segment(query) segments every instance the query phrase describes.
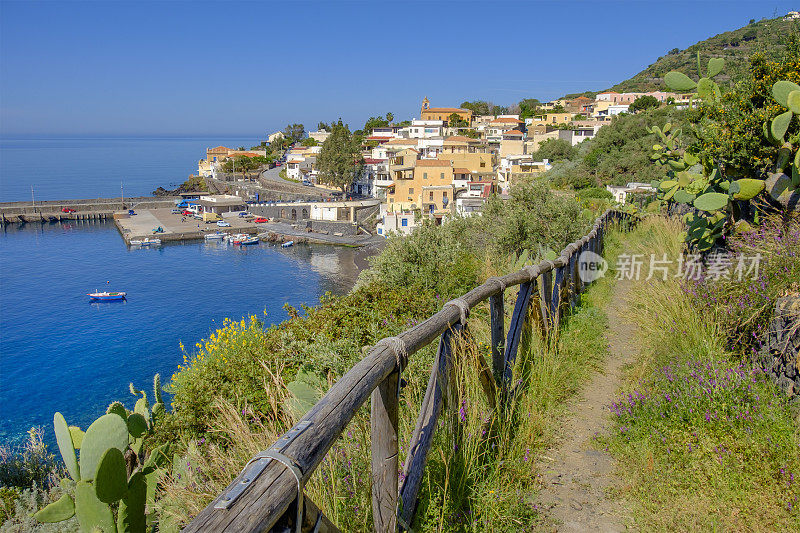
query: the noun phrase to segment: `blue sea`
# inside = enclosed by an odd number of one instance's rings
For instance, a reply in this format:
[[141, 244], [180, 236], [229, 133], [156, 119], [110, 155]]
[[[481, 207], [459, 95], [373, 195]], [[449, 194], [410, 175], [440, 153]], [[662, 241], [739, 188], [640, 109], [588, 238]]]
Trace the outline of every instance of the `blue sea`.
[[32, 194], [36, 200], [50, 200], [119, 197], [123, 186], [125, 196], [147, 196], [158, 187], [173, 188], [184, 181], [191, 174], [197, 174], [197, 161], [206, 157], [206, 148], [223, 145], [233, 148], [241, 146], [248, 148], [261, 142], [256, 138], [50, 138], [0, 139], [0, 202], [31, 200]]
[[[287, 317], [282, 305], [316, 304], [325, 292], [345, 293], [356, 276], [353, 248], [301, 245], [286, 249], [264, 243], [251, 247], [234, 247], [219, 243], [192, 242], [165, 245], [157, 249], [128, 249], [111, 222], [76, 222], [45, 224], [7, 225], [0, 233], [0, 442], [14, 442], [33, 425], [45, 426], [52, 443], [52, 416], [59, 410], [70, 424], [86, 427], [115, 399], [130, 403], [135, 399], [128, 392], [129, 381], [151, 390], [152, 376], [159, 372], [166, 382], [182, 361], [179, 341], [189, 348], [220, 326], [225, 317], [236, 319], [256, 313], [268, 324], [280, 322]], [[184, 174], [188, 174], [207, 146], [222, 144], [213, 140], [93, 140], [81, 141], [55, 141], [66, 169], [61, 180], [49, 180], [50, 198], [106, 196], [115, 194], [113, 184], [104, 185], [106, 166], [117, 160], [131, 161], [138, 158], [127, 153], [145, 146], [150, 158], [185, 150]], [[33, 167], [52, 169], [53, 141], [43, 140], [38, 150], [35, 141], [24, 141], [24, 147], [1, 145], [3, 200], [17, 199], [15, 179], [23, 179], [18, 153], [6, 160], [7, 154], [22, 150]], [[151, 161], [149, 178], [144, 172], [131, 184], [132, 194], [146, 194], [178, 173], [181, 167], [167, 173]], [[69, 160], [63, 146], [104, 154], [106, 164], [90, 165], [82, 172], [71, 167], [81, 159]], [[91, 303], [85, 294], [96, 289], [127, 291], [127, 301]], [[201, 151], [187, 149], [192, 144]]]

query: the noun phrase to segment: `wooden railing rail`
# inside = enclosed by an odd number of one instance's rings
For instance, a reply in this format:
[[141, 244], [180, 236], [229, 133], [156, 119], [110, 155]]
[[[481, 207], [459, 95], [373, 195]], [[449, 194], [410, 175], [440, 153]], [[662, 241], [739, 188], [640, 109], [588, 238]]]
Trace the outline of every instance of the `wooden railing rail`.
[[[373, 347], [364, 358], [351, 368], [298, 423], [270, 449], [257, 455], [239, 476], [186, 527], [184, 531], [243, 532], [268, 531], [339, 531], [301, 491], [304, 485], [363, 404], [371, 396], [371, 477], [374, 527], [376, 531], [407, 530], [413, 519], [419, 487], [447, 387], [452, 364], [451, 338], [460, 333], [470, 309], [489, 298], [493, 375], [487, 364], [480, 383], [493, 402], [495, 385], [501, 386], [497, 401], [503, 402], [513, 395], [511, 379], [515, 360], [529, 312], [545, 336], [558, 327], [565, 311], [577, 304], [584, 285], [579, 275], [579, 255], [586, 251], [602, 254], [604, 237], [608, 224], [633, 221], [635, 216], [608, 209], [597, 220], [589, 233], [564, 249], [559, 257], [485, 282], [460, 298], [447, 303], [441, 310], [426, 320], [390, 339], [384, 339]], [[438, 337], [440, 341], [428, 386], [409, 447], [402, 484], [398, 484], [398, 413], [400, 376], [408, 358]], [[504, 290], [520, 285], [507, 336], [504, 329]]]

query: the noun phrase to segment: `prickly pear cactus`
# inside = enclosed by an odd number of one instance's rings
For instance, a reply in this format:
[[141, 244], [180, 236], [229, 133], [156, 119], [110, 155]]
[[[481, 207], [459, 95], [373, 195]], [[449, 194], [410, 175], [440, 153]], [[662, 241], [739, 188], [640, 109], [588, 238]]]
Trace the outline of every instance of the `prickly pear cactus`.
[[[771, 189], [769, 181], [754, 178], [730, 179], [724, 174], [716, 161], [701, 161], [694, 146], [682, 146], [679, 132], [668, 123], [662, 130], [655, 126], [647, 130], [659, 136], [660, 142], [654, 145], [651, 160], [667, 168], [667, 179], [652, 183], [662, 201], [688, 205], [695, 209], [683, 218], [687, 223], [686, 240], [689, 245], [702, 252], [710, 250], [721, 237], [732, 232], [751, 229], [749, 224], [740, 219], [743, 204], [758, 197], [767, 189], [771, 195], [782, 194], [793, 180], [785, 178], [778, 186]], [[721, 58], [711, 58], [704, 70], [698, 53], [698, 67], [699, 81], [695, 81], [685, 74], [673, 71], [665, 75], [665, 83], [672, 89], [678, 91], [695, 91], [689, 103], [698, 98], [706, 102], [717, 102], [721, 96], [720, 87], [712, 80], [723, 70], [724, 62]], [[785, 141], [784, 137], [794, 113], [791, 109], [777, 117], [769, 125], [765, 124], [764, 133], [771, 141], [782, 145], [779, 166], [781, 171], [788, 165], [793, 164], [793, 175], [800, 179], [792, 158], [797, 162], [798, 157], [792, 144]], [[789, 82], [777, 82], [773, 88], [774, 99], [785, 106], [800, 105], [800, 86]]]
[[[58, 522], [77, 516], [82, 531], [92, 532], [99, 531], [107, 533], [145, 531], [154, 518], [146, 515], [147, 504], [155, 501], [158, 480], [165, 475], [170, 465], [168, 445], [155, 448], [148, 454], [145, 449], [145, 437], [151, 434], [157, 417], [165, 411], [160, 389], [160, 380], [157, 374], [154, 379], [154, 397], [156, 402], [150, 410], [146, 395], [131, 384], [131, 392], [140, 397], [133, 412], [128, 411], [120, 401], [109, 405], [107, 412], [90, 425], [85, 434], [79, 427], [69, 426], [61, 413], [54, 414], [54, 427], [58, 447], [71, 479], [65, 478], [59, 481], [68, 494], [37, 512], [34, 516], [39, 522]], [[80, 448], [80, 456], [75, 452]]]

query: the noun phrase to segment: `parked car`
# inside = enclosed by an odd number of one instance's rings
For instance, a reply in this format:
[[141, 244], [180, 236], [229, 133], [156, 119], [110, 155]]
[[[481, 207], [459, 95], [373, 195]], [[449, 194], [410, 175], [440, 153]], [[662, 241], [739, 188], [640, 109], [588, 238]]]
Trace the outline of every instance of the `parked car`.
[[63, 207], [61, 211], [65, 213], [72, 213], [76, 212], [76, 210], [68, 207]]
[[193, 212], [188, 210], [185, 210], [181, 212], [182, 215], [187, 216], [193, 216], [194, 214]]
[[239, 212], [238, 215], [239, 218], [245, 218], [249, 216], [249, 213], [246, 211], [241, 211], [243, 212]]
[[231, 227], [231, 224], [225, 221], [219, 221], [216, 223], [218, 227]]
[[181, 210], [176, 208], [174, 209], [172, 209], [171, 212], [173, 214], [182, 214]]
[[276, 167], [278, 167], [282, 166], [283, 163], [281, 161], [277, 161], [275, 164]]
[[256, 223], [264, 223], [268, 222], [268, 219], [263, 217], [258, 217], [253, 221]]

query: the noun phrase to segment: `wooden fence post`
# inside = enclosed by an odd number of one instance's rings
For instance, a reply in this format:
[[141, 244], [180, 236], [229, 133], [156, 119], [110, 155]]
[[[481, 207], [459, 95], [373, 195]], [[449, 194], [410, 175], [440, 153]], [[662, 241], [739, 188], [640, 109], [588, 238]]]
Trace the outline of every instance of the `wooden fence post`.
[[428, 455], [444, 400], [444, 396], [449, 386], [452, 348], [451, 343], [453, 334], [461, 332], [462, 327], [459, 323], [444, 331], [440, 339], [437, 355], [434, 361], [424, 399], [410, 443], [404, 470], [403, 481], [399, 491], [401, 507], [398, 511], [398, 522], [402, 529], [407, 529], [412, 523], [417, 504], [417, 499]]
[[496, 382], [499, 384], [503, 375], [504, 367], [505, 336], [504, 325], [504, 292], [502, 289], [499, 293], [490, 297], [491, 337], [492, 368]]
[[398, 477], [398, 414], [400, 369], [392, 373], [371, 393], [371, 432], [372, 504], [374, 528], [376, 532], [395, 532], [397, 527]]
[[[552, 322], [552, 327], [553, 331], [557, 331], [560, 324], [562, 288], [564, 273], [564, 267], [562, 263], [561, 265], [555, 267], [555, 270], [552, 283], [552, 291], [551, 308], [550, 310], [553, 321]], [[559, 258], [555, 261], [561, 261], [563, 258]]]
[[569, 260], [569, 275], [572, 288], [570, 302], [570, 307], [574, 307], [578, 305], [581, 290], [579, 273], [578, 272], [578, 259], [584, 248], [583, 246], [582, 246], [572, 253]]
[[540, 300], [541, 310], [545, 326], [548, 334], [551, 330], [553, 325], [553, 318], [551, 313], [552, 291], [552, 270], [540, 274], [541, 283]]
[[509, 329], [504, 360], [504, 364], [502, 388], [502, 403], [506, 399], [509, 391], [513, 374], [513, 368], [524, 326], [531, 295], [535, 285], [535, 280], [521, 284], [519, 290]]

